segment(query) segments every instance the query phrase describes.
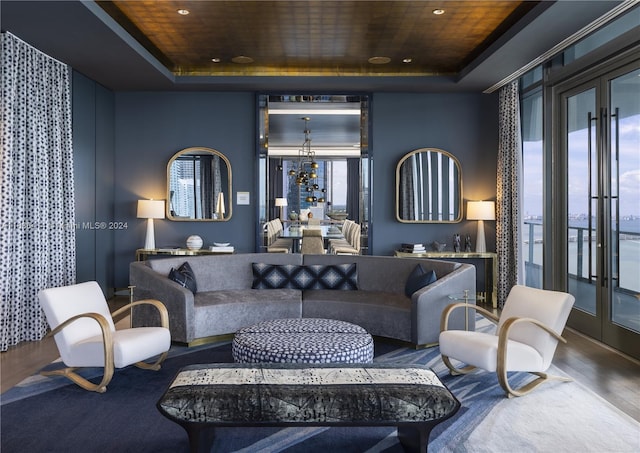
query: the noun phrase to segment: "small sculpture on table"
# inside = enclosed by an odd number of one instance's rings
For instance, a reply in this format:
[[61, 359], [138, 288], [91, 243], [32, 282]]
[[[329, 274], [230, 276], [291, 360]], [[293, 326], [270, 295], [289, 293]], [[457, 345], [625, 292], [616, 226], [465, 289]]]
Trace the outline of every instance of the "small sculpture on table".
[[453, 248], [454, 252], [458, 253], [461, 251], [460, 246], [461, 242], [460, 235], [458, 234], [454, 234], [453, 239]]
[[472, 252], [472, 247], [471, 238], [469, 234], [467, 234], [465, 238], [465, 252]]
[[445, 251], [446, 245], [447, 244], [442, 244], [436, 241], [433, 241], [431, 244], [433, 250], [437, 252], [441, 252]]

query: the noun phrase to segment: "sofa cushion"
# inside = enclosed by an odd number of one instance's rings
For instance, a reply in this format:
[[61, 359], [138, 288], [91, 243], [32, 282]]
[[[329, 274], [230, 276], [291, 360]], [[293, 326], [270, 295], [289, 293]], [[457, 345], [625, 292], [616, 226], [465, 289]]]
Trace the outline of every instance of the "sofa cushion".
[[197, 291], [197, 284], [194, 273], [191, 267], [188, 262], [184, 262], [178, 269], [171, 268], [169, 273], [168, 278], [188, 289], [195, 294]]
[[357, 290], [357, 268], [355, 263], [348, 264], [318, 265], [301, 266], [297, 265], [275, 265], [263, 263], [252, 263], [253, 277], [252, 289], [280, 289], [284, 288], [301, 289], [324, 289]]
[[405, 293], [407, 297], [411, 297], [413, 293], [433, 283], [437, 280], [435, 272], [434, 270], [427, 271], [423, 268], [421, 264], [417, 264], [407, 279], [405, 287]]
[[353, 323], [362, 327], [371, 335], [392, 338], [404, 341], [411, 341], [412, 309], [412, 301], [402, 293], [360, 290], [356, 291], [307, 290], [303, 292], [302, 313], [303, 318], [322, 318], [337, 319]]

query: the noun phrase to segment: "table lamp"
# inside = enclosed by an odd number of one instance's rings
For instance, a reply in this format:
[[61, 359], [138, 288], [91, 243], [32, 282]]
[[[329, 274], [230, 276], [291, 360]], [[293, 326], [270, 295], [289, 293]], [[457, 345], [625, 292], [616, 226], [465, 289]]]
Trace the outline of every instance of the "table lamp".
[[223, 219], [226, 212], [224, 198], [224, 194], [221, 192], [219, 192], [216, 203], [216, 214], [218, 219]]
[[495, 220], [495, 203], [492, 201], [469, 201], [467, 204], [467, 220], [478, 220], [477, 230], [476, 247], [476, 252], [483, 253], [481, 252], [486, 252], [486, 243], [484, 229], [484, 220]]
[[165, 211], [164, 200], [138, 200], [137, 209], [137, 218], [141, 218], [148, 219], [144, 250], [150, 250], [155, 249], [154, 224], [152, 219], [163, 219], [165, 216]]
[[284, 207], [288, 206], [287, 198], [275, 198], [275, 206], [280, 207], [280, 218], [283, 222], [284, 219], [283, 212]]

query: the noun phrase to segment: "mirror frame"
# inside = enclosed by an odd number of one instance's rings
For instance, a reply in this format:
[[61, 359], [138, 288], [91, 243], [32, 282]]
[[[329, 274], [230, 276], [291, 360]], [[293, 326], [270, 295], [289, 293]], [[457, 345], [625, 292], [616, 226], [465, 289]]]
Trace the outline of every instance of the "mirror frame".
[[[396, 167], [396, 182], [395, 207], [396, 221], [403, 223], [458, 223], [462, 221], [463, 217], [463, 185], [462, 168], [458, 159], [452, 154], [442, 149], [430, 147], [425, 147], [414, 150], [406, 154], [401, 158]], [[427, 151], [436, 152], [443, 154], [453, 161], [458, 169], [459, 179], [459, 185], [458, 204], [459, 208], [457, 217], [452, 220], [409, 220], [400, 218], [400, 169], [403, 163], [413, 155]]]
[[[166, 184], [166, 219], [173, 221], [206, 222], [218, 222], [229, 221], [232, 216], [233, 207], [232, 198], [232, 169], [229, 159], [222, 153], [214, 149], [205, 147], [190, 147], [177, 152], [172, 156], [167, 165], [166, 176], [167, 177]], [[209, 154], [215, 155], [221, 158], [227, 167], [228, 182], [227, 189], [227, 195], [225, 198], [225, 205], [227, 212], [222, 219], [213, 218], [207, 219], [181, 218], [175, 217], [171, 215], [170, 191], [170, 178], [171, 166], [179, 157], [190, 153]]]

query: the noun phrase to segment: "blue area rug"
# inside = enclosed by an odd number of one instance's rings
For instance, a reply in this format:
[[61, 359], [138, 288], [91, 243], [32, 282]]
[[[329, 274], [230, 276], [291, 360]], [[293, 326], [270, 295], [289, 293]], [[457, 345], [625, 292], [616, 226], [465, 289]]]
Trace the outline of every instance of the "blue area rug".
[[[161, 415], [155, 405], [180, 368], [190, 364], [232, 362], [230, 343], [199, 348], [173, 348], [169, 358], [159, 372], [144, 371], [134, 367], [116, 371], [106, 393], [100, 394], [85, 391], [65, 379], [34, 376], [2, 395], [1, 418], [1, 451], [5, 453], [22, 452], [188, 452], [188, 440], [184, 430]], [[414, 363], [430, 366], [462, 403], [460, 411], [451, 419], [439, 425], [431, 434], [428, 452], [563, 452], [640, 452], [640, 425], [577, 383], [548, 383], [524, 398], [506, 399], [494, 373], [480, 372], [462, 377], [450, 377], [440, 359], [438, 348], [415, 350], [377, 341], [375, 362]], [[402, 452], [394, 427], [366, 428], [342, 428], [311, 427], [307, 428], [221, 428], [211, 451], [218, 452], [324, 452], [330, 449], [341, 452]], [[515, 386], [531, 379], [527, 374], [517, 373], [511, 379]], [[99, 370], [89, 370], [86, 376], [97, 375]]]

